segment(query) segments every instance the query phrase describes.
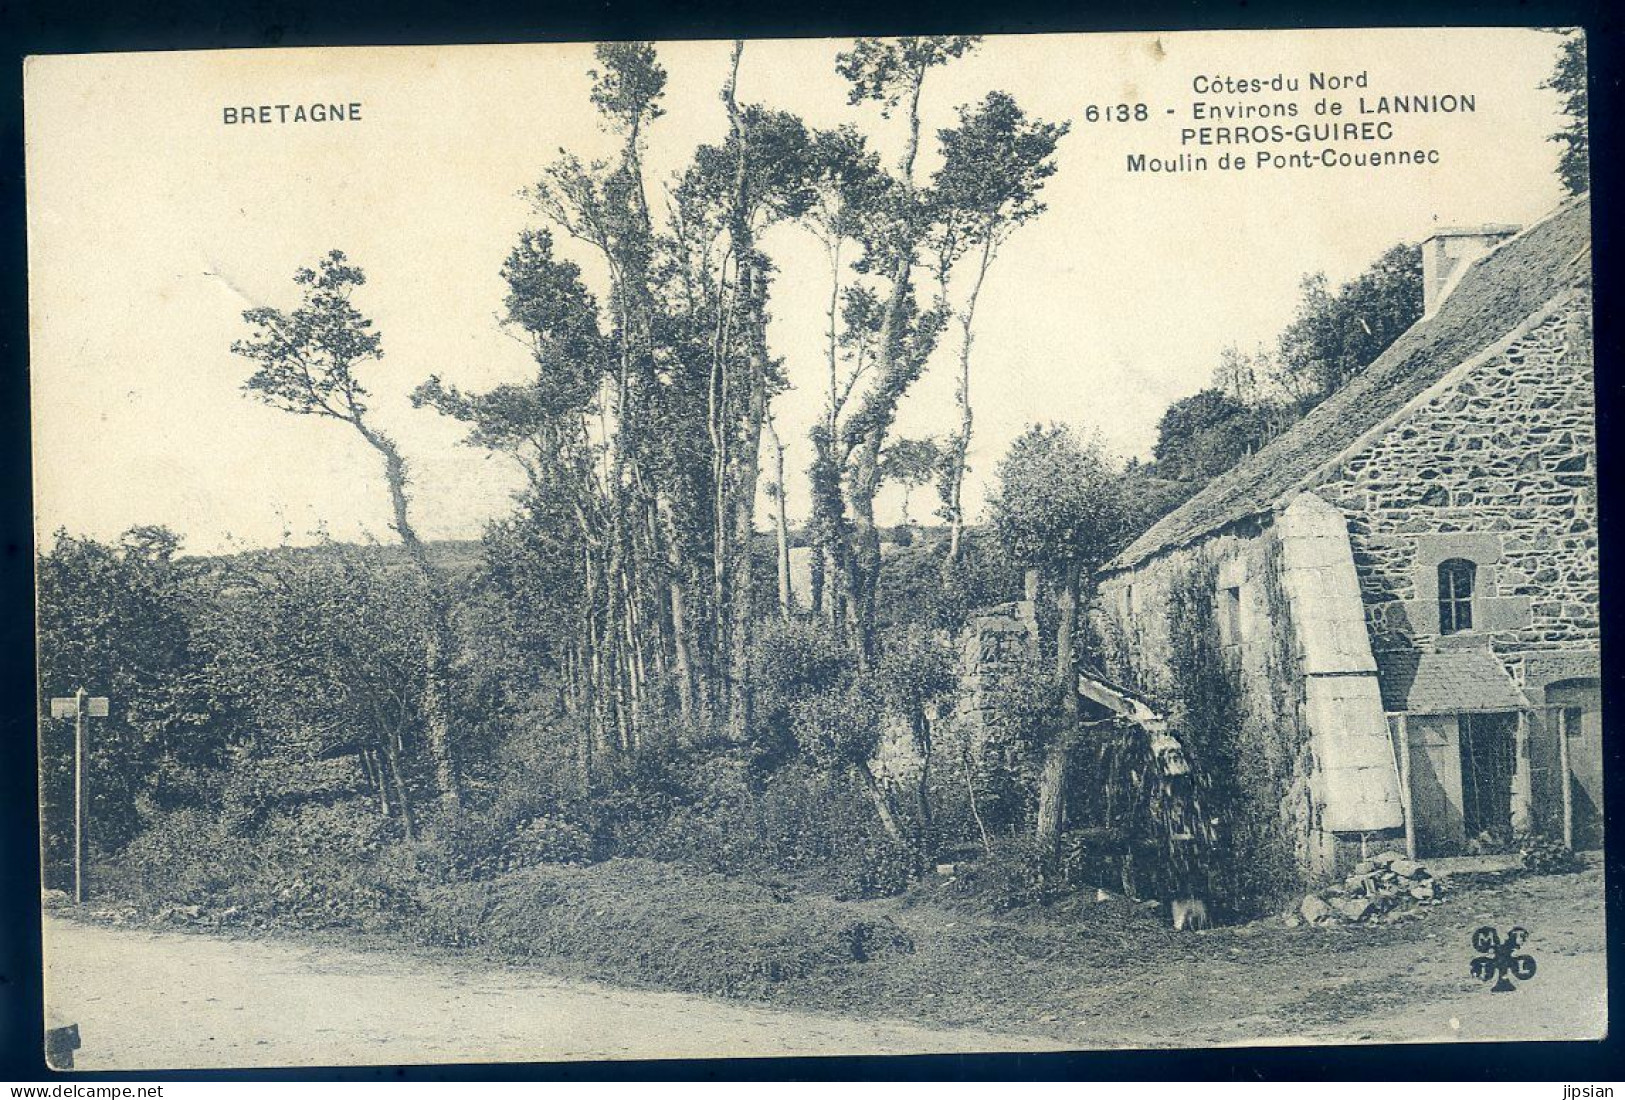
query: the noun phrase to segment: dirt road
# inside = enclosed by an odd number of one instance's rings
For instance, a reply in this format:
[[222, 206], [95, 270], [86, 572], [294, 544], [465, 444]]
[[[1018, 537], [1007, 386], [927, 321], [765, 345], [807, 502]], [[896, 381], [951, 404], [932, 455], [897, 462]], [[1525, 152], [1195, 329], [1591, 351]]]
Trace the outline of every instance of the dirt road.
[[[991, 933], [930, 907], [862, 902], [869, 916], [889, 913], [905, 924], [918, 950], [869, 964], [854, 982], [783, 991], [801, 1003], [774, 1008], [574, 981], [463, 956], [356, 946], [312, 939], [247, 938], [117, 927], [54, 919], [46, 923], [47, 1001], [58, 1020], [81, 1025], [81, 1069], [733, 1057], [1355, 1042], [1381, 1043], [1594, 1038], [1606, 1033], [1606, 952], [1602, 872], [1526, 878], [1482, 889], [1462, 889], [1415, 921], [1382, 927], [1286, 928], [1278, 921], [1124, 941], [1082, 972], [1032, 939], [1027, 955], [1003, 963], [1019, 980], [1001, 981], [975, 949]], [[1495, 994], [1469, 973], [1472, 931], [1483, 926], [1528, 926], [1539, 973], [1512, 993]]]
[[553, 979], [535, 972], [452, 958], [444, 960], [276, 940], [223, 939], [199, 934], [110, 928], [48, 918], [46, 926], [46, 997], [53, 1016], [79, 1024], [83, 1045], [76, 1055], [76, 1069], [211, 1068], [251, 1066], [789, 1056], [1055, 1049], [1056, 1041], [758, 1009], [681, 994], [630, 990]]

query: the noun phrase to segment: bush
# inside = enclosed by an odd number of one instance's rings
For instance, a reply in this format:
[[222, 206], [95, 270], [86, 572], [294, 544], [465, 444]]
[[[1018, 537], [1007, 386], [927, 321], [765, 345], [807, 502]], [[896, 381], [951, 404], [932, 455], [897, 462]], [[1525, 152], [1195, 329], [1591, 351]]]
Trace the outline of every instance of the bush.
[[921, 719], [932, 706], [949, 701], [958, 685], [955, 651], [945, 632], [937, 631], [916, 624], [892, 628], [886, 632], [876, 675], [877, 685], [889, 706], [896, 712], [912, 722]]
[[795, 701], [790, 710], [795, 740], [802, 755], [821, 769], [837, 774], [872, 759], [878, 745], [883, 714], [879, 693], [866, 682], [854, 681], [846, 685], [808, 694]]
[[228, 837], [218, 818], [199, 810], [185, 809], [154, 815], [142, 832], [125, 847], [118, 860], [106, 868], [95, 868], [96, 887], [105, 888], [143, 908], [156, 909], [167, 904], [199, 904], [225, 897], [239, 872], [243, 854], [239, 843]]
[[888, 840], [850, 770], [831, 771], [807, 759], [792, 759], [764, 773], [750, 749], [717, 750], [677, 749], [652, 755], [594, 800], [592, 822], [598, 853], [657, 860], [707, 872], [766, 877], [788, 876], [819, 889], [851, 896], [877, 889], [881, 876], [862, 888], [854, 876], [865, 851]]
[[113, 892], [150, 911], [173, 905], [197, 905], [208, 911], [233, 907], [300, 927], [348, 927], [371, 929], [393, 928], [410, 905], [410, 888], [398, 882], [401, 865], [380, 858], [406, 845], [392, 845], [393, 828], [365, 801], [355, 800], [334, 804], [310, 804], [266, 815], [259, 828], [247, 835], [231, 832], [222, 818], [192, 809], [159, 815], [127, 848], [103, 881]]
[[[586, 861], [596, 853], [589, 830], [569, 824], [558, 810], [558, 799], [538, 790], [519, 789], [507, 791], [486, 805], [467, 807], [460, 813], [439, 819], [416, 840], [406, 845], [415, 870], [440, 882], [491, 877], [505, 870], [535, 862]], [[530, 826], [544, 819], [552, 824], [542, 824], [534, 835], [526, 834]]]
[[978, 860], [959, 871], [948, 887], [949, 896], [973, 903], [977, 907], [995, 913], [1046, 904], [1069, 892], [1063, 880], [1054, 873], [1052, 862], [1031, 836], [1007, 837], [996, 839], [993, 857]]
[[[882, 882], [896, 883], [895, 875], [889, 879], [876, 864], [878, 852], [892, 853], [895, 847], [880, 826], [872, 806], [850, 773], [833, 774], [799, 762], [767, 778], [757, 799], [763, 873], [795, 875], [797, 881], [842, 897], [877, 896], [892, 889]], [[869, 870], [860, 870], [868, 860]]]
[[758, 837], [753, 807], [754, 795], [751, 784], [750, 749], [711, 750], [673, 744], [644, 753], [637, 763], [614, 777], [587, 808], [602, 852], [683, 863], [700, 870], [734, 873], [757, 858]]
[[809, 698], [838, 690], [850, 680], [853, 655], [822, 623], [798, 620], [761, 622], [752, 647], [749, 667], [755, 694], [755, 728], [748, 732], [763, 768], [781, 765], [795, 754], [797, 742], [795, 707]]
[[592, 837], [583, 829], [558, 817], [544, 814], [525, 823], [503, 844], [501, 866], [503, 872], [545, 863], [579, 864], [589, 862], [593, 852]]
[[915, 864], [913, 854], [906, 848], [883, 837], [865, 844], [858, 852], [842, 861], [844, 872], [840, 886], [835, 895], [839, 899], [866, 899], [893, 896], [903, 893], [912, 881]]
[[1533, 833], [1519, 835], [1517, 842], [1524, 870], [1531, 874], [1544, 875], [1574, 873], [1584, 869], [1586, 865], [1583, 859], [1557, 839]]

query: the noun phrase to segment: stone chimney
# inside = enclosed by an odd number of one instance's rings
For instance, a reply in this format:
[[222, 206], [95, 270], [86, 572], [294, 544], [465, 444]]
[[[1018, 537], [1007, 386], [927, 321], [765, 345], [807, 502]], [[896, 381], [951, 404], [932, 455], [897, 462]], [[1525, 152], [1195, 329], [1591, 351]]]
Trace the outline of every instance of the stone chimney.
[[1422, 243], [1424, 316], [1431, 316], [1452, 290], [1462, 274], [1472, 262], [1518, 231], [1520, 226], [1500, 224], [1440, 229]]

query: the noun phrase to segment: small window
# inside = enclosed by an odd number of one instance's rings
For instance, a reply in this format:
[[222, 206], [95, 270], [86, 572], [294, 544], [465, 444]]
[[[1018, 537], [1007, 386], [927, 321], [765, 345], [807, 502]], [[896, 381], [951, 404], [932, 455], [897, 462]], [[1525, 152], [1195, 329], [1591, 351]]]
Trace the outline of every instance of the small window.
[[1457, 558], [1444, 561], [1438, 567], [1438, 594], [1441, 634], [1451, 634], [1472, 630], [1472, 599], [1475, 585], [1476, 565], [1468, 560]]
[[1222, 588], [1219, 594], [1218, 617], [1222, 645], [1227, 646], [1238, 646], [1241, 642], [1241, 590], [1239, 586]]

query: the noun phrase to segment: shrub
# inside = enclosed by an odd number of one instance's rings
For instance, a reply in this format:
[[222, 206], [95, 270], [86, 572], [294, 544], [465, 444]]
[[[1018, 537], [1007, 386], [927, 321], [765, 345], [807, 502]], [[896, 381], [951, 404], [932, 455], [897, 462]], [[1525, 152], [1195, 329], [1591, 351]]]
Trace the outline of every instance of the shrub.
[[594, 848], [589, 831], [574, 826], [578, 837], [571, 841], [559, 836], [554, 851], [561, 855], [559, 860], [544, 856], [548, 826], [531, 838], [541, 846], [511, 848], [531, 824], [546, 818], [557, 823], [553, 835], [566, 826], [555, 798], [538, 790], [510, 789], [485, 805], [467, 808], [461, 813], [435, 821], [433, 829], [406, 845], [419, 872], [441, 881], [487, 878], [511, 867], [529, 863], [592, 859]]
[[873, 757], [879, 742], [882, 713], [882, 705], [877, 691], [865, 681], [854, 681], [848, 684], [805, 695], [792, 704], [791, 715], [795, 740], [803, 756], [819, 768], [834, 773], [864, 764]]
[[806, 699], [842, 688], [850, 678], [853, 656], [823, 624], [815, 622], [774, 620], [760, 624], [751, 652], [750, 673], [755, 692], [755, 727], [749, 735], [764, 767], [778, 766], [794, 754], [797, 744], [795, 708]]
[[301, 927], [353, 927], [372, 930], [394, 926], [409, 905], [410, 887], [401, 883], [403, 864], [383, 861], [382, 855], [402, 845], [391, 845], [393, 830], [366, 801], [354, 800], [332, 804], [309, 804], [268, 814], [251, 835], [233, 833], [221, 817], [192, 809], [161, 814], [126, 848], [116, 866], [106, 871], [105, 885], [139, 906], [154, 910], [170, 905], [197, 905], [208, 911], [234, 907]]
[[870, 805], [850, 774], [832, 774], [800, 761], [766, 778], [755, 802], [764, 872], [794, 875], [799, 882], [845, 896], [860, 896], [868, 887], [859, 882], [854, 872], [869, 851], [891, 846]]
[[893, 896], [906, 891], [912, 879], [915, 865], [914, 855], [906, 848], [881, 837], [867, 843], [858, 851], [842, 860], [843, 876], [835, 895], [839, 899], [865, 899]]
[[967, 901], [994, 913], [1049, 903], [1068, 891], [1064, 880], [1054, 873], [1053, 862], [1031, 836], [1006, 836], [996, 840], [992, 857], [978, 860], [959, 871], [948, 887], [949, 896]]
[[237, 885], [228, 895], [228, 902], [305, 927], [355, 927], [371, 929], [393, 926], [406, 894], [388, 885], [378, 872], [378, 857], [393, 839], [393, 825], [380, 817], [375, 806], [359, 799], [331, 805], [308, 805], [269, 817], [261, 830], [242, 849], [258, 853], [250, 866], [239, 869]]
[[1585, 861], [1576, 853], [1564, 845], [1561, 840], [1534, 833], [1525, 833], [1516, 838], [1524, 870], [1532, 874], [1543, 875], [1573, 873], [1585, 869]]
[[921, 719], [929, 707], [947, 700], [957, 687], [955, 653], [945, 633], [914, 624], [891, 629], [886, 633], [876, 676], [877, 686], [890, 706], [911, 721]]
[[144, 830], [127, 845], [116, 862], [105, 868], [96, 868], [97, 887], [104, 887], [144, 908], [155, 909], [167, 904], [198, 904], [223, 897], [231, 887], [243, 856], [239, 843], [230, 841], [218, 817], [199, 810], [183, 809], [152, 816]]
[[592, 838], [585, 830], [556, 816], [543, 814], [525, 823], [502, 845], [501, 870], [508, 871], [544, 863], [578, 864], [590, 861], [593, 850]]
[[749, 749], [717, 750], [670, 744], [644, 752], [637, 761], [610, 777], [585, 810], [601, 852], [684, 863], [708, 870], [735, 869], [753, 844], [748, 825], [750, 818]]

